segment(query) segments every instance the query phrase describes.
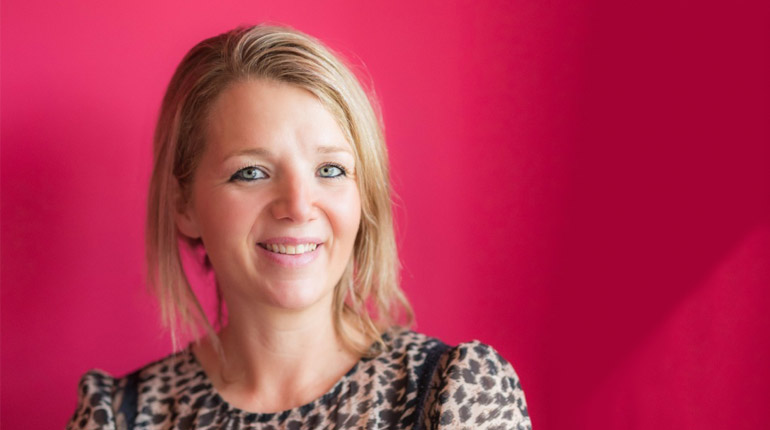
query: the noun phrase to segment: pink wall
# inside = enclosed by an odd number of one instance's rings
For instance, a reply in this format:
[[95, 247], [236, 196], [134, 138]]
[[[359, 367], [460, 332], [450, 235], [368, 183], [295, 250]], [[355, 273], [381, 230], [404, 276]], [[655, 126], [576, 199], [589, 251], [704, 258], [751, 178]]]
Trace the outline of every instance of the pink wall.
[[770, 28], [770, 3], [653, 1], [625, 7], [626, 2], [412, 2], [200, 2], [4, 0], [1, 6], [2, 98], [1, 208], [2, 226], [2, 429], [61, 428], [74, 410], [78, 376], [95, 366], [120, 375], [170, 351], [168, 340], [159, 333], [154, 304], [144, 291], [142, 267], [144, 205], [150, 165], [150, 139], [159, 103], [174, 66], [195, 42], [240, 23], [285, 22], [316, 36], [367, 67], [383, 104], [396, 187], [401, 199], [398, 215], [406, 290], [418, 313], [418, 329], [453, 343], [477, 338], [493, 345], [512, 361], [521, 376], [536, 429], [765, 428], [770, 391]]

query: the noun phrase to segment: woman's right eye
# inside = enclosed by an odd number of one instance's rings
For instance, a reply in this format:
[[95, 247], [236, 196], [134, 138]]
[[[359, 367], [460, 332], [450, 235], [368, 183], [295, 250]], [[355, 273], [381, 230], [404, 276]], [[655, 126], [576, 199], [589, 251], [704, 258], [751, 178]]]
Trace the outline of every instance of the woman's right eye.
[[257, 167], [250, 166], [239, 170], [229, 179], [236, 181], [252, 181], [260, 179], [266, 178], [267, 176], [264, 171]]

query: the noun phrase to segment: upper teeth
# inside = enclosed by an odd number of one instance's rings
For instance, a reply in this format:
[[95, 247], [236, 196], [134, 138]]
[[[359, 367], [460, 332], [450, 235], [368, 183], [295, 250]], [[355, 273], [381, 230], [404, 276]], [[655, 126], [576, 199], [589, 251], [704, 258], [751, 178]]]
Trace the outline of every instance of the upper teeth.
[[264, 244], [264, 247], [269, 250], [276, 253], [287, 254], [293, 255], [296, 254], [302, 254], [306, 252], [310, 252], [315, 250], [318, 244], [312, 243], [308, 243], [306, 244], [291, 245], [277, 244]]

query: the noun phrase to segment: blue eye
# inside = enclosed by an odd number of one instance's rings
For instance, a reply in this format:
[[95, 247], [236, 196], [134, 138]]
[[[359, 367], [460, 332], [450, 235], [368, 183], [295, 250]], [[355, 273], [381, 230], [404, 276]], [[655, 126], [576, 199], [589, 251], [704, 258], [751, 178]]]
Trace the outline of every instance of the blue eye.
[[345, 175], [345, 170], [340, 166], [329, 164], [331, 165], [326, 165], [321, 167], [318, 172], [320, 177], [331, 178], [336, 178]]
[[263, 170], [252, 166], [241, 169], [234, 174], [231, 178], [231, 180], [246, 181], [251, 181], [268, 177]]

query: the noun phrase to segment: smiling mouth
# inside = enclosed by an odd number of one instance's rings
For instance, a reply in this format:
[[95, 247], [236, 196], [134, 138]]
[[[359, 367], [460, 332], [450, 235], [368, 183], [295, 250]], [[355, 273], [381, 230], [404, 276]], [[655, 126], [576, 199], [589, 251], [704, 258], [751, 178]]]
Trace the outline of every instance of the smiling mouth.
[[315, 251], [319, 244], [313, 243], [299, 244], [295, 245], [277, 244], [270, 244], [258, 243], [259, 246], [268, 251], [279, 254], [293, 255], [297, 255], [311, 252]]

